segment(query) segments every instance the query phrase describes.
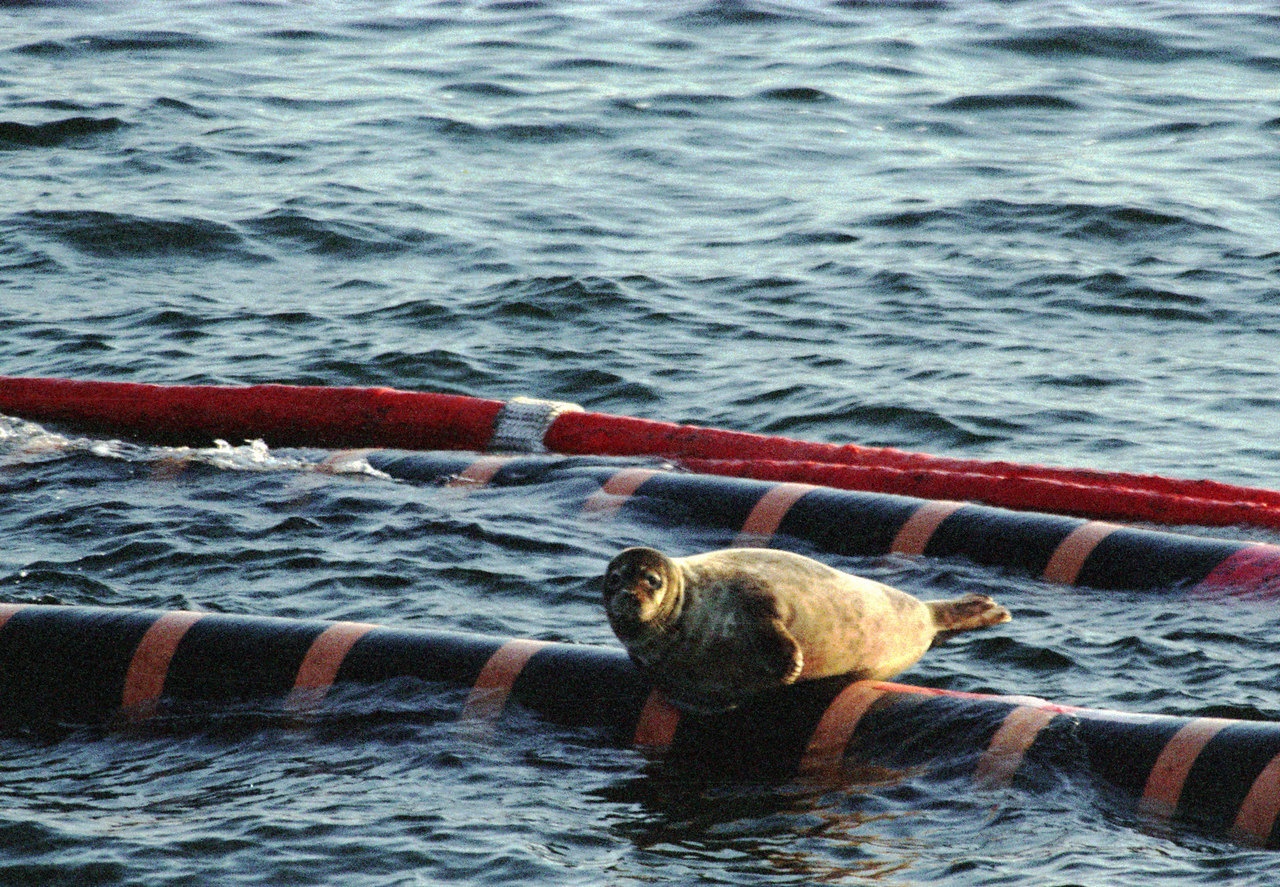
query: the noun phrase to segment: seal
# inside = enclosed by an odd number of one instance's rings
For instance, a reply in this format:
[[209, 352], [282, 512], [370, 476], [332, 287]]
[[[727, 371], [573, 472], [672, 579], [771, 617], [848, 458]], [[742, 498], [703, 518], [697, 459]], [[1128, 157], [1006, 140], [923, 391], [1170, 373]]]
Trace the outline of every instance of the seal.
[[611, 627], [641, 672], [679, 708], [706, 715], [732, 709], [758, 693], [799, 681], [847, 674], [856, 679], [885, 679], [911, 666], [937, 641], [956, 632], [1009, 622], [1011, 614], [988, 596], [972, 594], [951, 600], [923, 601], [890, 586], [848, 574], [804, 556], [774, 549], [738, 548], [672, 558], [653, 548], [635, 547], [624, 550], [609, 563], [604, 576], [603, 602]]

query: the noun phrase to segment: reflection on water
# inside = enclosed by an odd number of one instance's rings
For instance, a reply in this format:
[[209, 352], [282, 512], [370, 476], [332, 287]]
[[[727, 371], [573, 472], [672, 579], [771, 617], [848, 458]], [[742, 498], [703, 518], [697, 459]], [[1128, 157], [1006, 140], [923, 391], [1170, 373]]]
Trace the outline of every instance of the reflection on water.
[[920, 813], [906, 806], [889, 810], [877, 795], [908, 780], [908, 773], [864, 766], [847, 770], [847, 775], [816, 785], [806, 781], [769, 782], [720, 782], [699, 778], [674, 761], [651, 761], [640, 775], [608, 787], [598, 795], [613, 804], [638, 805], [638, 812], [615, 821], [612, 828], [646, 854], [714, 859], [764, 877], [797, 877], [824, 884], [848, 876], [879, 879], [887, 883], [903, 883], [888, 876], [913, 869], [921, 847], [895, 826]]

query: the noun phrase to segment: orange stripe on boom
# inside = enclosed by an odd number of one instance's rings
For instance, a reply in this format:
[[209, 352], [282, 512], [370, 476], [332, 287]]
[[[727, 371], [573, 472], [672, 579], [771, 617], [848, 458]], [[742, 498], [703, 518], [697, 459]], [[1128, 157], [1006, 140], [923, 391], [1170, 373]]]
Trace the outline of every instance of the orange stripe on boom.
[[1090, 521], [1079, 526], [1061, 541], [1053, 553], [1042, 574], [1046, 581], [1067, 584], [1074, 584], [1088, 557], [1102, 540], [1120, 528], [1113, 524], [1095, 521]]
[[887, 692], [884, 687], [872, 682], [860, 681], [849, 685], [829, 705], [812, 734], [801, 763], [801, 772], [818, 774], [838, 769], [842, 763], [844, 752], [861, 719], [872, 705]]
[[659, 691], [655, 690], [648, 696], [639, 716], [632, 743], [638, 746], [654, 748], [666, 748], [672, 743], [680, 717], [678, 709], [671, 705]]
[[181, 640], [188, 630], [207, 614], [187, 611], [164, 612], [146, 631], [135, 650], [126, 675], [121, 702], [124, 715], [130, 721], [141, 721], [152, 715], [162, 693], [169, 665]]
[[1266, 845], [1273, 830], [1280, 811], [1280, 754], [1271, 759], [1253, 783], [1238, 811], [1232, 831], [1236, 838], [1260, 846]]
[[495, 456], [485, 456], [472, 463], [448, 481], [445, 486], [464, 489], [487, 485], [498, 472], [511, 461], [511, 457]]
[[964, 506], [963, 502], [940, 500], [928, 502], [915, 511], [899, 530], [892, 543], [890, 550], [897, 553], [911, 555], [920, 555], [924, 553], [930, 539], [945, 519]]
[[307, 709], [319, 703], [332, 685], [345, 658], [355, 643], [376, 627], [372, 624], [348, 622], [337, 622], [325, 629], [311, 644], [301, 664], [292, 690], [285, 703], [286, 710], [298, 711]]
[[504, 709], [515, 681], [531, 657], [546, 646], [547, 642], [524, 639], [515, 639], [508, 642], [493, 653], [479, 673], [463, 708], [460, 718], [465, 721], [492, 721], [497, 719]]
[[9, 603], [0, 604], [0, 629], [8, 622], [10, 618], [27, 605], [23, 604]]
[[1011, 782], [1021, 764], [1026, 752], [1044, 727], [1058, 715], [1057, 711], [1038, 706], [1019, 706], [1010, 712], [997, 730], [975, 768], [974, 779], [987, 785], [1002, 786]]
[[1184, 784], [1197, 757], [1210, 740], [1232, 722], [1228, 720], [1213, 718], [1196, 718], [1185, 725], [1172, 737], [1161, 752], [1147, 779], [1139, 806], [1144, 812], [1166, 819], [1171, 817], [1176, 810]]
[[614, 514], [636, 491], [642, 484], [658, 472], [653, 469], [632, 468], [623, 470], [615, 474], [603, 485], [601, 489], [587, 498], [583, 505], [584, 512], [604, 517]]
[[816, 487], [808, 484], [790, 483], [780, 483], [770, 488], [753, 507], [734, 543], [738, 547], [765, 546], [769, 543], [770, 538], [777, 530], [786, 514], [797, 501]]

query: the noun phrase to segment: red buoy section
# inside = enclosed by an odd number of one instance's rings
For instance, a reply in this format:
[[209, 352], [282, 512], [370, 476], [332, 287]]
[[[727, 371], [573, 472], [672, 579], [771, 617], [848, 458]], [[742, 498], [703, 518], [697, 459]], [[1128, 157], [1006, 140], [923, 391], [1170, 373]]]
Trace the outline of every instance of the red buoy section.
[[1026, 473], [993, 474], [923, 466], [907, 467], [758, 460], [683, 458], [680, 464], [693, 471], [730, 476], [815, 484], [836, 488], [893, 493], [933, 499], [956, 499], [994, 503], [1012, 509], [1176, 525], [1280, 527], [1280, 506], [1253, 500], [1231, 499], [1225, 501], [1113, 483], [1090, 483]]
[[41, 421], [56, 421], [94, 430], [170, 443], [207, 444], [216, 438], [236, 441], [260, 437], [275, 446], [551, 451], [569, 455], [660, 456], [707, 472], [930, 497], [965, 499], [1009, 508], [1174, 524], [1280, 526], [1280, 492], [1196, 480], [939, 457], [884, 448], [828, 444], [588, 412], [570, 405], [517, 399], [506, 403], [460, 396], [375, 389], [260, 385], [239, 387], [158, 385], [0, 376], [0, 412]]
[[[791, 467], [760, 469], [770, 471], [819, 472], [843, 466], [873, 466], [900, 471], [905, 478], [915, 472], [936, 473], [944, 482], [949, 475], [968, 476], [970, 488], [984, 490], [981, 500], [1017, 508], [993, 489], [989, 493], [971, 478], [989, 478], [997, 480], [1050, 481], [1077, 489], [1121, 490], [1176, 497], [1201, 502], [1252, 504], [1262, 509], [1280, 509], [1280, 492], [1225, 484], [1207, 480], [1187, 480], [1147, 475], [950, 458], [883, 448], [828, 444], [584, 412], [561, 414], [547, 432], [545, 442], [549, 450], [565, 454], [652, 455], [681, 460], [713, 460], [739, 463], [791, 463]], [[1175, 522], [1195, 524], [1180, 515]], [[1135, 519], [1157, 519], [1135, 515]], [[706, 461], [690, 462], [705, 466]]]
[[276, 446], [348, 447], [387, 446], [414, 449], [454, 449], [483, 450], [488, 446], [502, 402], [453, 395], [404, 392], [386, 388], [335, 388], [279, 385], [225, 386], [165, 386], [148, 384], [32, 378], [0, 377], [0, 412], [37, 421], [59, 422], [93, 431], [134, 436], [159, 443], [207, 445], [217, 438], [235, 442], [261, 438]]
[[670, 765], [706, 774], [837, 777], [848, 764], [913, 770], [943, 763], [949, 772], [966, 772], [981, 785], [1034, 785], [1036, 772], [1071, 765], [1116, 790], [1137, 811], [1274, 849], [1280, 842], [1280, 724], [1120, 713], [1063, 706], [1029, 698], [960, 693], [889, 683], [825, 679], [783, 688], [724, 715], [707, 718], [682, 715], [647, 687], [621, 649], [339, 623], [193, 613], [3, 604], [0, 615], [0, 731], [64, 730], [72, 726], [169, 730], [197, 727], [228, 708], [249, 704], [259, 718], [323, 717], [326, 695], [341, 686], [347, 694], [392, 681], [418, 681], [425, 696], [423, 716], [457, 719], [474, 731], [500, 736], [506, 712], [517, 705], [546, 722], [599, 731], [609, 742], [664, 748]]

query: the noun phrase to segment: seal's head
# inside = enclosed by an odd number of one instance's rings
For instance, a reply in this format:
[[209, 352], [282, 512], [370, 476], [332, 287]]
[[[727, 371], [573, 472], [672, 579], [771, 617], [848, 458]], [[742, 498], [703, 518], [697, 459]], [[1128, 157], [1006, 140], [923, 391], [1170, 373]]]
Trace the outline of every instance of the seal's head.
[[624, 642], [638, 636], [644, 627], [660, 626], [679, 611], [683, 590], [683, 575], [675, 561], [653, 548], [633, 547], [624, 550], [611, 561], [605, 572], [603, 598], [605, 609], [614, 632]]

